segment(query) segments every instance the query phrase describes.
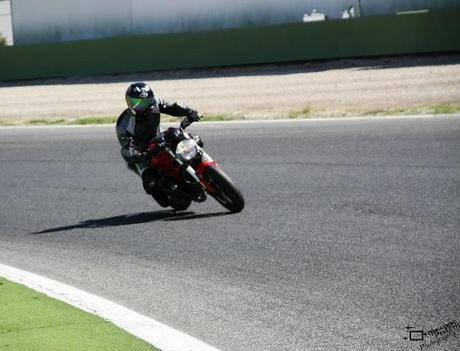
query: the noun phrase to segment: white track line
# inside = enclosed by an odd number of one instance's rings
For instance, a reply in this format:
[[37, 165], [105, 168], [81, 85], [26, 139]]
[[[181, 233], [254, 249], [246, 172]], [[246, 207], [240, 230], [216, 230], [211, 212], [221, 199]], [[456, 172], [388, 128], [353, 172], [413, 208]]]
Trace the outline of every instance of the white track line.
[[[379, 121], [384, 120], [413, 119], [425, 119], [449, 117], [450, 118], [456, 118], [460, 117], [460, 113], [453, 113], [451, 114], [439, 114], [435, 115], [431, 114], [415, 115], [398, 115], [376, 116], [361, 116], [339, 117], [297, 118], [299, 119], [260, 119], [246, 120], [212, 121], [204, 121], [193, 124], [193, 127], [202, 126], [228, 125], [263, 124], [280, 124], [285, 123], [290, 124], [310, 122], [352, 121], [369, 120]], [[92, 125], [24, 125], [0, 126], [0, 130], [23, 129], [40, 129], [44, 130], [49, 129], [67, 129], [78, 128], [82, 129], [87, 128], [114, 128], [116, 124], [96, 124]], [[161, 126], [164, 128], [172, 126], [178, 126], [180, 119], [176, 122], [162, 122]]]
[[24, 285], [32, 289], [51, 297], [62, 301], [85, 311], [96, 315], [108, 320], [128, 332], [162, 350], [167, 351], [218, 351], [217, 349], [206, 344], [197, 339], [154, 320], [110, 301], [98, 296], [50, 279], [6, 265], [0, 264], [0, 275], [11, 281]]

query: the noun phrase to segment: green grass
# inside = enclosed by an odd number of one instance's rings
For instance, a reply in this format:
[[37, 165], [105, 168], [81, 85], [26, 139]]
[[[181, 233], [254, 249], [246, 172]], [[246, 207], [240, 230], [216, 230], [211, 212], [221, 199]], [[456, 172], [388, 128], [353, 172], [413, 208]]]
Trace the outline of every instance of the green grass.
[[235, 116], [227, 114], [207, 114], [203, 116], [204, 117], [200, 120], [205, 122], [208, 121], [222, 121], [239, 120], [243, 119], [243, 118], [239, 116]]
[[288, 114], [288, 118], [292, 119], [297, 118], [304, 118], [309, 117], [313, 114], [313, 110], [311, 106], [306, 106], [299, 110], [294, 110], [289, 112]]
[[420, 115], [439, 114], [451, 114], [460, 112], [460, 103], [448, 103], [444, 104], [424, 105], [382, 109], [358, 111], [347, 110], [337, 111], [330, 111], [326, 109], [318, 109], [311, 106], [306, 106], [302, 109], [290, 111], [285, 117], [292, 119], [298, 118], [321, 117], [337, 117], [360, 116], [384, 116], [407, 115], [415, 115], [422, 114]]
[[8, 126], [15, 125], [10, 121], [0, 119], [0, 126]]
[[441, 104], [433, 106], [433, 113], [436, 114], [447, 114], [460, 112], [460, 103], [456, 104], [452, 104]]
[[27, 121], [27, 124], [36, 125], [50, 125], [65, 124], [66, 122], [66, 120], [62, 119], [53, 120], [47, 119], [32, 119]]
[[155, 350], [153, 347], [120, 329], [111, 323], [100, 318], [53, 299], [0, 277], [0, 351], [78, 351], [82, 350], [89, 351], [140, 351]]
[[456, 113], [460, 112], [460, 104], [454, 103], [448, 103], [446, 104], [422, 105], [411, 107], [405, 107], [377, 110], [366, 111], [362, 114], [365, 116], [371, 116], [394, 115], [403, 115], [426, 114], [449, 114]]
[[[110, 116], [95, 116], [93, 117], [82, 117], [82, 118], [66, 120], [62, 119], [55, 120], [47, 119], [35, 119], [27, 121], [26, 124], [39, 125], [57, 125], [61, 124], [72, 125], [91, 125], [112, 124], [116, 123], [118, 117]], [[203, 116], [202, 121], [222, 121], [242, 119], [241, 117], [224, 114], [210, 114]], [[162, 118], [162, 122], [175, 122], [182, 120], [180, 118], [164, 115]]]
[[113, 116], [101, 116], [99, 117], [95, 116], [93, 117], [85, 117], [74, 119], [45, 119], [47, 118], [32, 119], [25, 122], [26, 125], [85, 125], [112, 124], [116, 122], [117, 118]]
[[89, 117], [79, 118], [75, 120], [67, 122], [69, 123], [67, 124], [80, 125], [101, 124], [112, 124], [116, 123], [117, 119], [117, 117], [111, 116], [107, 117]]
[[[355, 110], [349, 110], [331, 111], [327, 109], [319, 109], [308, 105], [296, 110], [289, 111], [284, 117], [289, 119], [319, 117], [338, 117], [361, 116], [378, 116], [411, 115], [420, 114], [424, 115], [435, 114], [451, 114], [460, 112], [460, 103], [442, 103], [444, 104], [423, 105], [419, 105], [408, 107], [402, 107], [361, 111]], [[48, 119], [44, 118], [32, 119], [27, 121], [3, 120], [0, 119], [0, 126], [23, 125], [91, 125], [112, 124], [116, 123], [117, 117], [113, 116], [91, 116], [71, 119]], [[222, 121], [241, 120], [248, 119], [241, 115], [235, 115], [220, 113], [214, 114], [205, 114], [200, 121]], [[179, 122], [180, 118], [163, 115], [162, 122]]]

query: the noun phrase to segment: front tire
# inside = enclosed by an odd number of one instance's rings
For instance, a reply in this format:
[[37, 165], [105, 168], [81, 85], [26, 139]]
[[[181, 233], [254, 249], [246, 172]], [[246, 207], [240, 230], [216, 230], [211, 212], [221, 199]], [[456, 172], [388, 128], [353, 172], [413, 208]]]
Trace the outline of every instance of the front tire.
[[215, 192], [209, 192], [209, 194], [215, 198], [219, 203], [233, 213], [237, 213], [242, 211], [245, 205], [244, 199], [240, 191], [236, 187], [231, 179], [219, 168], [215, 166], [208, 166], [205, 172], [205, 177], [208, 182], [215, 188]]

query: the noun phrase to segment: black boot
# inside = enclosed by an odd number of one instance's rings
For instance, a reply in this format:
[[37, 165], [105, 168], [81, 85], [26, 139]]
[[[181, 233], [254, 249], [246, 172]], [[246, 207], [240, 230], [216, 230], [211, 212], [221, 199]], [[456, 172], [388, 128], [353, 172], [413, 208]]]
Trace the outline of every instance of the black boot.
[[159, 188], [155, 188], [153, 191], [152, 196], [158, 203], [160, 206], [165, 208], [170, 206], [171, 204], [171, 200], [170, 196], [166, 194]]
[[154, 187], [155, 187], [156, 183], [156, 172], [152, 169], [146, 169], [142, 174], [142, 181], [144, 189], [145, 190], [147, 194], [152, 195]]

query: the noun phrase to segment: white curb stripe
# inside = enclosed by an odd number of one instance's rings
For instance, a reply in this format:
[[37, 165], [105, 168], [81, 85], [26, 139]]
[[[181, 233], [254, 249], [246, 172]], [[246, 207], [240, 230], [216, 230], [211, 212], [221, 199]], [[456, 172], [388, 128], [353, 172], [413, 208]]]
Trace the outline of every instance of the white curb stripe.
[[108, 320], [128, 332], [162, 350], [167, 351], [217, 351], [219, 350], [206, 344], [197, 339], [129, 309], [98, 296], [50, 279], [6, 265], [0, 264], [0, 275], [11, 281], [24, 285], [32, 289], [69, 304], [87, 312], [94, 314]]
[[[450, 114], [433, 114], [399, 115], [360, 116], [338, 117], [316, 117], [306, 118], [284, 119], [255, 119], [239, 120], [217, 121], [202, 121], [192, 125], [195, 129], [198, 126], [232, 125], [263, 124], [275, 124], [284, 123], [291, 124], [307, 122], [349, 121], [372, 120], [392, 120], [399, 119], [403, 120], [418, 119], [451, 118], [456, 118], [460, 117], [460, 113], [452, 113]], [[68, 129], [77, 128], [81, 129], [102, 128], [115, 128], [115, 123], [111, 124], [70, 125], [22, 125], [0, 126], [0, 130], [23, 129]], [[165, 129], [171, 126], [178, 126], [180, 121], [178, 118], [178, 122], [162, 122], [161, 125]]]

